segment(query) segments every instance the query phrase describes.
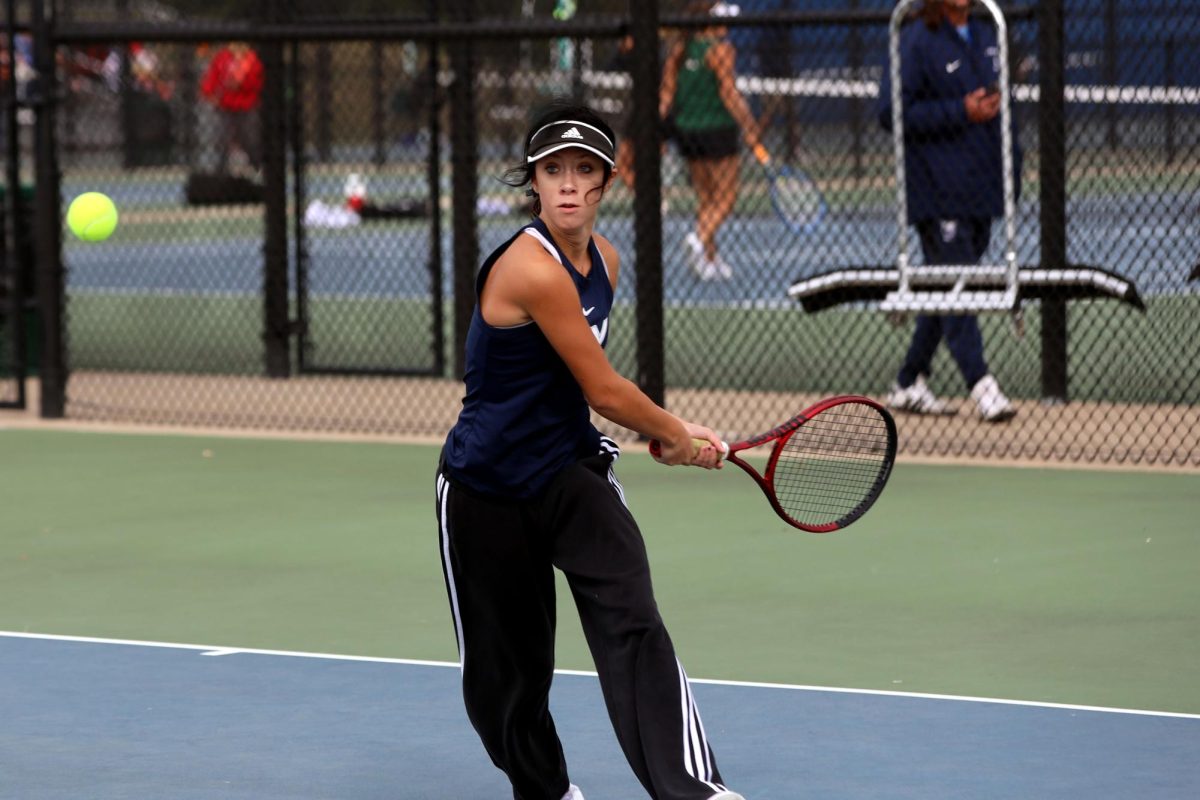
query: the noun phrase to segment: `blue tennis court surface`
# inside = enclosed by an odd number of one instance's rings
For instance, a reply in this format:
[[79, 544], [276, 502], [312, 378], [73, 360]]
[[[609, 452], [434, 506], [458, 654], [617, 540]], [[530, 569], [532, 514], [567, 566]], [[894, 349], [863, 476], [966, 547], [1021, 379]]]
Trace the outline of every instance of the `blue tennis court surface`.
[[[179, 798], [475, 800], [510, 798], [506, 782], [488, 760], [464, 717], [455, 665], [177, 645], [0, 633], [0, 797], [38, 800]], [[1147, 798], [1181, 800], [1200, 797], [1200, 717], [967, 699], [696, 681], [695, 692], [725, 779], [750, 800], [798, 800], [802, 798]], [[557, 676], [551, 700], [575, 781], [591, 800], [629, 800], [644, 796], [618, 751], [594, 676], [567, 672]]]

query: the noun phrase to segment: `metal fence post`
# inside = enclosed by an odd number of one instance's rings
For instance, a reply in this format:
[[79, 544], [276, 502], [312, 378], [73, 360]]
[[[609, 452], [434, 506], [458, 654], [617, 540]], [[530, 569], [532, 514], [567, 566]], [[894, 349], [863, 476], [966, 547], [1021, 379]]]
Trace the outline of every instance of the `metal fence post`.
[[[1118, 27], [1117, 0], [1105, 0], [1103, 15], [1103, 78], [1106, 86], [1117, 86], [1119, 82], [1119, 74], [1118, 59], [1120, 55], [1118, 39]], [[1121, 145], [1117, 105], [1109, 102], [1106, 106], [1106, 140], [1108, 147], [1115, 149]]]
[[[1177, 149], [1176, 130], [1176, 113], [1175, 104], [1167, 103], [1164, 110], [1165, 118], [1165, 160], [1168, 165], [1174, 161]], [[1169, 89], [1176, 87], [1176, 39], [1174, 35], [1169, 35], [1165, 43], [1164, 85]]]
[[374, 146], [373, 163], [378, 166], [385, 165], [387, 158], [387, 119], [388, 115], [385, 97], [385, 52], [383, 42], [371, 42], [371, 74], [370, 85], [372, 129], [372, 137]]
[[650, 398], [660, 405], [665, 403], [665, 389], [661, 193], [661, 162], [658, 107], [659, 65], [658, 18], [657, 3], [631, 1], [629, 5], [634, 42], [631, 66], [633, 104], [631, 126], [633, 133], [635, 172], [634, 225], [635, 236], [637, 349], [637, 383]]
[[188, 168], [190, 172], [195, 170], [198, 164], [198, 156], [199, 144], [196, 132], [199, 126], [197, 86], [199, 81], [199, 74], [195, 46], [187, 43], [182, 51], [180, 62], [179, 87], [180, 105], [182, 109], [180, 113], [181, 130], [180, 137], [181, 160]]
[[[1040, 264], [1047, 268], [1064, 268], [1067, 263], [1066, 202], [1066, 165], [1064, 97], [1064, 0], [1043, 0], [1039, 7], [1039, 103], [1040, 191]], [[1067, 307], [1065, 298], [1048, 297], [1041, 302], [1041, 392], [1044, 401], [1065, 403], [1068, 399]]]
[[42, 350], [40, 369], [41, 387], [40, 412], [43, 418], [63, 418], [65, 410], [67, 378], [65, 323], [65, 276], [62, 259], [60, 185], [56, 120], [56, 47], [51, 38], [51, 24], [47, 18], [44, 0], [35, 0], [32, 5], [36, 91], [33, 102], [37, 110], [35, 129], [36, 168], [35, 221], [38, 308], [41, 314]]
[[332, 100], [332, 58], [331, 47], [328, 43], [322, 42], [316, 45], [315, 91], [314, 112], [316, 123], [315, 141], [318, 161], [324, 163], [332, 161], [332, 118], [335, 110]]
[[[441, 118], [442, 99], [438, 76], [441, 46], [437, 40], [432, 40], [424, 44], [427, 48], [427, 60], [425, 80], [429, 98], [428, 106], [429, 148], [427, 167], [427, 179], [429, 188], [430, 230], [430, 249], [428, 267], [430, 273], [433, 304], [432, 335], [435, 345], [435, 371], [438, 376], [444, 376], [446, 365], [445, 316], [443, 285], [443, 263], [441, 197]], [[437, 23], [437, 0], [429, 0], [427, 10], [428, 20]]]
[[[16, 397], [11, 407], [26, 408], [26, 389], [27, 355], [25, 319], [27, 298], [33, 288], [25, 284], [31, 265], [25, 263], [25, 249], [22, 245], [28, 233], [21, 223], [24, 214], [20, 175], [20, 131], [18, 117], [18, 93], [15, 69], [9, 69], [2, 88], [4, 97], [5, 165], [6, 190], [4, 200], [4, 247], [2, 255], [10, 280], [7, 308], [0, 308], [0, 315], [8, 314], [9, 321], [11, 369], [16, 381]], [[5, 0], [6, 15], [3, 41], [9, 53], [16, 53], [16, 0]], [[4, 335], [4, 325], [0, 323], [0, 336]], [[10, 407], [7, 402], [0, 402], [0, 407]]]
[[[308, 167], [305, 107], [304, 100], [309, 75], [304, 71], [301, 42], [293, 41], [288, 44], [287, 92], [288, 143], [291, 155], [292, 195], [292, 213], [294, 260], [293, 268], [295, 304], [292, 330], [297, 336], [295, 363], [297, 371], [303, 373], [309, 361], [309, 340], [307, 335], [309, 290], [308, 283], [308, 231], [305, 221], [305, 213], [308, 203]], [[289, 13], [295, 15], [295, 0], [291, 0]]]
[[[851, 98], [852, 152], [853, 175], [856, 180], [864, 177], [864, 148], [867, 106], [861, 97]], [[852, 80], [863, 80], [865, 61], [861, 30], [860, 26], [854, 25], [849, 28], [847, 47]], [[859, 0], [850, 0], [849, 7], [851, 11], [859, 11]]]
[[[450, 49], [451, 66], [454, 78], [449, 90], [451, 124], [453, 265], [455, 376], [461, 378], [465, 371], [466, 336], [475, 307], [474, 278], [479, 261], [478, 224], [476, 202], [478, 175], [478, 133], [475, 88], [475, 42], [465, 40], [454, 44]], [[451, 5], [454, 22], [468, 22], [474, 18], [474, 0], [458, 0]]]
[[[264, 216], [265, 236], [263, 252], [263, 334], [265, 375], [282, 379], [290, 375], [290, 330], [288, 296], [287, 144], [286, 123], [286, 81], [283, 42], [276, 40], [264, 42], [261, 46], [265, 74], [261, 110], [262, 164], [264, 188]], [[268, 22], [279, 21], [279, 0], [267, 0], [261, 9]]]
[[[138, 121], [135, 106], [136, 101], [133, 83], [129, 42], [121, 42], [116, 47], [119, 59], [118, 78], [118, 94], [120, 106], [120, 121], [123, 163], [126, 169], [138, 166], [140, 156], [137, 138]], [[121, 19], [130, 19], [129, 0], [116, 0], [116, 12]]]

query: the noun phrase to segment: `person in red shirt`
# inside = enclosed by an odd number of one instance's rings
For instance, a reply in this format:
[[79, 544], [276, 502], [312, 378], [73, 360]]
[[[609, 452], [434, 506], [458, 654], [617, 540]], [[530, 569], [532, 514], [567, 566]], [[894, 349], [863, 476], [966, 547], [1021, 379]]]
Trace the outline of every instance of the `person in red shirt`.
[[231, 154], [236, 151], [244, 153], [252, 167], [257, 170], [261, 165], [258, 113], [264, 81], [264, 67], [254, 50], [245, 42], [233, 42], [222, 48], [214, 55], [202, 79], [201, 93], [217, 110], [221, 123], [221, 136], [218, 172], [228, 172]]

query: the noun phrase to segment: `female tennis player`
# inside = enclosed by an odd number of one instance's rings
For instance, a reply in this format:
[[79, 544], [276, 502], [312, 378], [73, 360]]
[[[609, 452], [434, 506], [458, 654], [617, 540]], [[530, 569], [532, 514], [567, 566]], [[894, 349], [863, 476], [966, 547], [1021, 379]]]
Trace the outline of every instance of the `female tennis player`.
[[[536, 217], [486, 258], [476, 280], [477, 301], [466, 343], [466, 392], [461, 413], [444, 446], [437, 476], [437, 507], [443, 567], [458, 643], [467, 713], [493, 762], [509, 777], [517, 800], [582, 800], [583, 794], [571, 782], [548, 702], [554, 664], [555, 566], [566, 575], [597, 670], [609, 716], [629, 763], [650, 796], [662, 800], [741, 800], [723, 786], [682, 667], [655, 604], [644, 542], [612, 468], [620, 449], [592, 425], [588, 409], [662, 444], [661, 462], [717, 468], [719, 439], [709, 428], [682, 420], [662, 409], [611, 367], [604, 353], [620, 260], [611, 242], [592, 232], [599, 208], [614, 175], [615, 145], [611, 128], [587, 107], [555, 104], [542, 113], [525, 137], [525, 161], [506, 175], [508, 184], [530, 187]], [[711, 443], [696, 450], [693, 437]]]
[[722, 1], [696, 0], [687, 6], [689, 13], [710, 15], [714, 24], [679, 37], [671, 46], [665, 59], [659, 98], [660, 119], [670, 119], [670, 127], [681, 154], [688, 164], [690, 179], [697, 196], [695, 229], [685, 237], [685, 255], [690, 268], [702, 280], [729, 280], [734, 270], [718, 253], [717, 233], [734, 209], [739, 189], [739, 133], [753, 151], [761, 148], [759, 127], [736, 83], [736, 47], [727, 39], [728, 27], [720, 22], [741, 13], [738, 5]]

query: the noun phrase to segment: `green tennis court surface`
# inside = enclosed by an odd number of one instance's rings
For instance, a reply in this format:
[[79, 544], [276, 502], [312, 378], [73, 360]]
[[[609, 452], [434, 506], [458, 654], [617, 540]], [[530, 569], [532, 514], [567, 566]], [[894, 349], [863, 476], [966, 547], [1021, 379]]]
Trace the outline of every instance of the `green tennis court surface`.
[[[1200, 475], [900, 464], [877, 507], [848, 531], [823, 536], [795, 533], [777, 521], [751, 482], [733, 468], [716, 473], [661, 467], [631, 447], [617, 469], [648, 542], [660, 605], [691, 677], [974, 696], [1188, 713], [1200, 713], [1199, 663], [1196, 514]], [[455, 660], [454, 639], [443, 589], [432, 506], [435, 446], [0, 430], [0, 630], [443, 661]], [[562, 669], [592, 668], [565, 592], [557, 663]]]
[[[723, 375], [740, 390], [812, 391], [813, 376], [822, 376], [825, 385], [860, 385], [861, 365], [831, 345], [844, 339], [846, 330], [860, 331], [861, 341], [891, 342], [900, 353], [909, 329], [892, 325], [875, 311], [856, 309], [807, 316], [795, 308], [722, 308], [702, 306], [667, 309], [666, 320], [672, 332], [665, 347], [668, 385], [685, 386], [697, 375]], [[78, 369], [176, 371], [183, 362], [190, 373], [257, 374], [262, 370], [261, 300], [253, 296], [197, 296], [83, 292], [73, 295], [69, 331], [73, 367]], [[1076, 382], [1074, 400], [1158, 403], [1162, 397], [1179, 397], [1183, 403], [1200, 403], [1200, 381], [1181, 381], [1180, 376], [1194, 373], [1188, 348], [1161, 349], [1158, 319], [1176, 320], [1173, 330], [1180, 342], [1200, 340], [1200, 296], [1157, 297], [1147, 301], [1148, 315], [1123, 308], [1115, 317], [1110, 306], [1082, 303], [1071, 312], [1069, 337], [1072, 361], [1107, 365], [1115, 380]], [[425, 328], [430, 306], [415, 300], [368, 298], [328, 298], [318, 301], [328, 318], [370, 320], [375, 325], [326, 325], [319, 329], [323, 348], [352, 362], [382, 352], [401, 364], [424, 364], [429, 360], [428, 343], [410, 332]], [[1012, 365], [1005, 386], [1017, 397], [1039, 397], [1038, 346], [1041, 327], [1037, 315], [1027, 315], [1025, 337], [1015, 337], [1006, 319], [984, 320], [992, 362]], [[788, 369], [770, 371], [747, 369], [746, 365], [777, 361], [781, 342], [811, 341], [815, 346], [789, 351]], [[614, 307], [613, 337], [632, 340], [636, 328], [632, 306]], [[634, 372], [634, 349], [623, 344], [613, 354], [614, 365], [627, 374]], [[935, 362], [936, 374], [954, 374], [949, 354], [940, 352]], [[189, 320], [185, 335], [180, 332], [179, 320]], [[878, 392], [886, 389], [881, 373]], [[454, 318], [447, 305], [445, 320]]]

